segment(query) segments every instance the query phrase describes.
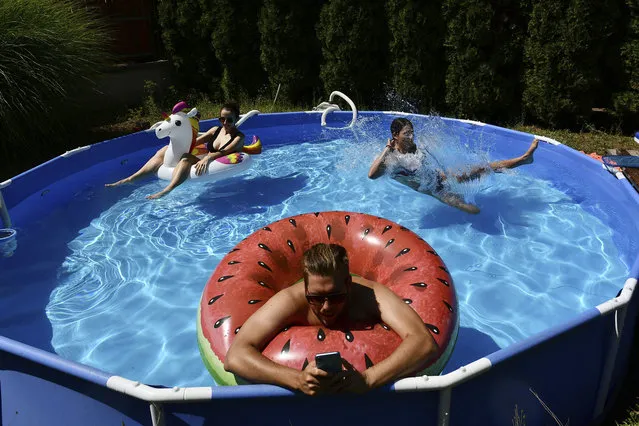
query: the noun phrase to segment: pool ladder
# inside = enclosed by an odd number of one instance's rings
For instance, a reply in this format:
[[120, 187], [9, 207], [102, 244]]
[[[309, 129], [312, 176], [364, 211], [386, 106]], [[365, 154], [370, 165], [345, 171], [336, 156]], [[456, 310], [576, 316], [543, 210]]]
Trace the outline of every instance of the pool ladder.
[[322, 102], [317, 106], [313, 108], [313, 111], [316, 112], [322, 111], [321, 122], [322, 127], [327, 127], [326, 118], [327, 115], [332, 112], [341, 110], [339, 106], [335, 104], [331, 103], [336, 95], [342, 98], [350, 105], [352, 112], [352, 119], [349, 125], [343, 128], [345, 129], [352, 128], [357, 118], [357, 109], [353, 101], [347, 96], [343, 93], [339, 91], [333, 91], [330, 95], [328, 102]]

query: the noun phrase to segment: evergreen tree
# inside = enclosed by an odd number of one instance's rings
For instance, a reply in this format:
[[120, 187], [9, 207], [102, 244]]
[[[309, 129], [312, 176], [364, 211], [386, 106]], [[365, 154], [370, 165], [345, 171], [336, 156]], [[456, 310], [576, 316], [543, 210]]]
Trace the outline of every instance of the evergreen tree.
[[605, 66], [605, 52], [613, 34], [612, 29], [614, 18], [618, 12], [613, 1], [604, 3], [597, 0], [545, 0], [534, 3], [529, 24], [529, 36], [525, 44], [525, 58], [526, 62], [525, 87], [523, 98], [525, 111], [532, 120], [555, 127], [580, 127], [590, 119], [592, 110], [603, 97], [606, 87], [601, 77]]
[[527, 1], [505, 0], [446, 0], [444, 10], [448, 30], [446, 38], [447, 55], [449, 62], [446, 78], [446, 100], [451, 111], [455, 116], [472, 118], [493, 122], [509, 121], [517, 118], [520, 110], [522, 87], [521, 83], [523, 47], [529, 6]]
[[261, 63], [266, 72], [273, 94], [281, 83], [279, 98], [293, 102], [310, 102], [314, 91], [319, 88], [319, 61], [321, 52], [314, 28], [319, 18], [319, 13], [323, 0], [264, 0], [260, 14], [259, 27], [261, 42]]
[[211, 39], [211, 46], [222, 67], [222, 77], [221, 84], [224, 95], [227, 99], [239, 99], [246, 95], [250, 97], [255, 97], [265, 82], [264, 72], [260, 64], [259, 35], [257, 24], [261, 0], [200, 0], [202, 11], [201, 21], [204, 28], [210, 29]]
[[384, 2], [379, 0], [329, 0], [321, 9], [317, 32], [320, 41], [323, 61], [320, 67], [320, 76], [327, 93], [336, 90], [342, 91], [359, 103], [364, 103], [367, 107], [380, 104], [380, 97], [383, 93], [383, 87], [387, 69], [388, 32], [385, 11]]
[[158, 0], [158, 18], [161, 29], [161, 34], [167, 56], [179, 84], [186, 87], [207, 93], [216, 99], [221, 96], [220, 83], [221, 67], [210, 44], [210, 40], [212, 28], [202, 23], [201, 19], [202, 9], [199, 0]]
[[445, 25], [442, 14], [442, 0], [422, 2], [418, 0], [387, 0], [387, 12], [390, 32], [389, 55], [391, 83], [395, 91], [400, 97], [421, 109], [428, 111], [441, 108], [444, 100], [446, 63], [444, 45]]
[[622, 16], [628, 17], [627, 30], [624, 39], [625, 41], [621, 49], [621, 55], [623, 70], [622, 78], [623, 88], [614, 95], [613, 101], [615, 112], [621, 121], [622, 129], [629, 132], [639, 131], [639, 4], [633, 0], [627, 0], [626, 7]]

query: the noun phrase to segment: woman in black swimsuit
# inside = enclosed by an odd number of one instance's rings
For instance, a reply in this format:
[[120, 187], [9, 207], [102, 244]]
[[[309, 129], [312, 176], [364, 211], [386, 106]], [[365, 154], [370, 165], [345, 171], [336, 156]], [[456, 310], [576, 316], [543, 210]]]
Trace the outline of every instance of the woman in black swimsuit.
[[[244, 144], [244, 135], [235, 126], [240, 114], [239, 105], [234, 102], [227, 102], [222, 106], [219, 119], [220, 125], [212, 128], [197, 138], [195, 145], [206, 144], [208, 152], [204, 157], [199, 158], [190, 153], [183, 154], [175, 169], [171, 182], [160, 192], [148, 196], [147, 199], [156, 199], [165, 195], [182, 183], [188, 178], [191, 167], [195, 166], [196, 175], [201, 175], [206, 172], [209, 163], [220, 157], [236, 152], [240, 152]], [[164, 155], [169, 146], [165, 146], [159, 150], [142, 168], [132, 175], [115, 183], [107, 184], [106, 187], [117, 186], [124, 183], [129, 183], [141, 177], [158, 171], [164, 160]]]

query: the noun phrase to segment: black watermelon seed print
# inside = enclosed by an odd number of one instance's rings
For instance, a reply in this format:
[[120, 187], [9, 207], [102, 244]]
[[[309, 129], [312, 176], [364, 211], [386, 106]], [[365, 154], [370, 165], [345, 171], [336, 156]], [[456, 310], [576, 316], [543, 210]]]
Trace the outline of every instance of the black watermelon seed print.
[[405, 299], [401, 299], [407, 304], [412, 304], [413, 301], [412, 300], [408, 298], [403, 298]]
[[293, 242], [291, 240], [287, 240], [287, 244], [288, 246], [293, 252], [294, 253], [296, 252], [295, 249]]
[[393, 228], [392, 227], [391, 225], [386, 225], [382, 232], [382, 234], [383, 234], [389, 230]]
[[327, 225], [326, 228], [327, 233], [329, 240], [331, 236], [331, 225]]
[[410, 267], [406, 269], [404, 269], [404, 272], [414, 271], [418, 269], [417, 267], [413, 266], [411, 267]]
[[241, 327], [242, 326], [240, 326], [236, 328], [234, 332], [236, 334], [240, 331]]
[[438, 335], [440, 334], [440, 330], [435, 326], [431, 324], [425, 323], [425, 326], [435, 334]]
[[345, 338], [348, 342], [352, 342], [354, 341], [354, 337], [352, 333], [350, 333], [352, 332], [347, 330], [345, 333]]
[[372, 367], [374, 365], [373, 363], [366, 353], [364, 354], [365, 360], [365, 364], [367, 369]]
[[214, 328], [218, 328], [227, 320], [231, 317], [230, 315], [225, 317], [224, 317], [217, 320], [214, 325]]
[[218, 282], [220, 282], [224, 281], [233, 277], [233, 275], [225, 275], [227, 276], [223, 276], [218, 279]]
[[225, 294], [221, 294], [216, 296], [215, 296], [208, 301], [209, 306], [210, 305], [217, 301], [220, 298]]
[[271, 249], [267, 246], [265, 244], [259, 243], [258, 246], [260, 248], [267, 251], [272, 253]]
[[439, 266], [439, 268], [447, 273], [449, 273], [449, 272], [447, 268], [443, 266]]
[[405, 227], [401, 226], [400, 229], [400, 230], [404, 231], [408, 231], [409, 230]]
[[448, 302], [444, 301], [443, 302], [450, 312], [453, 312], [453, 308], [452, 307]]
[[256, 304], [260, 302], [261, 302], [261, 300], [253, 299], [251, 300], [249, 300], [248, 303], [249, 304], [251, 305]]
[[317, 340], [322, 341], [324, 340], [326, 336], [324, 331], [321, 327], [320, 329], [319, 327], [317, 335]]
[[286, 332], [288, 329], [289, 331], [289, 328], [291, 327], [287, 326], [281, 330], [283, 331], [281, 332]]
[[233, 252], [241, 250], [238, 248], [233, 248], [230, 252]]
[[271, 289], [271, 287], [264, 282], [262, 281], [257, 281], [258, 284], [263, 287]]
[[345, 222], [347, 226], [350, 220], [350, 215], [346, 215], [345, 218]]
[[362, 241], [369, 233], [370, 231], [370, 228], [366, 228], [363, 233]]
[[316, 212], [314, 213], [315, 217], [318, 217], [320, 213], [321, 212]]
[[390, 331], [390, 327], [387, 325], [383, 323], [381, 323], [382, 328], [388, 331]]
[[291, 340], [289, 339], [285, 344], [281, 350], [281, 354], [285, 354], [289, 352], [290, 350], [290, 346]]
[[289, 219], [289, 223], [291, 223], [295, 228], [297, 225], [295, 219]]
[[417, 283], [409, 284], [412, 286], [422, 288], [427, 288], [427, 284], [423, 282], [419, 282]]
[[263, 268], [267, 269], [268, 271], [272, 272], [272, 269], [267, 265], [263, 262], [262, 261], [258, 261], [257, 264]]
[[429, 253], [433, 255], [437, 256], [437, 253], [433, 250], [428, 250], [427, 253]]
[[443, 280], [445, 279], [438, 278], [439, 281], [446, 286], [448, 287], [451, 285], [447, 282], [449, 281]]
[[410, 253], [410, 248], [405, 248], [401, 250], [395, 257], [396, 258], [403, 255], [408, 253], [409, 251]]
[[233, 265], [241, 263], [240, 261], [231, 261], [227, 263], [229, 264], [227, 265]]
[[390, 245], [396, 240], [393, 239], [391, 239], [386, 243], [385, 248], [386, 248]]
[[307, 358], [306, 357], [302, 366], [302, 371], [305, 370], [306, 366], [307, 367], [309, 363]]
[[271, 227], [270, 229], [267, 225], [267, 227], [263, 227], [262, 229], [269, 232], [272, 232]]

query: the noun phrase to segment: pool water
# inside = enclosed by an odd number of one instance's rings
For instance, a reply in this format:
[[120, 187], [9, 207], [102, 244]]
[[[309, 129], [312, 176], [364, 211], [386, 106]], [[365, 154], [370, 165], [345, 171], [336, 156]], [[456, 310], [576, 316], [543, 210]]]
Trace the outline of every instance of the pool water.
[[[367, 177], [368, 166], [379, 147], [340, 139], [328, 141], [268, 147], [245, 174], [218, 183], [188, 182], [163, 199], [149, 202], [144, 197], [159, 190], [165, 183], [152, 178], [124, 187], [105, 189], [98, 184], [79, 194], [65, 207], [24, 231], [20, 248], [37, 243], [58, 251], [51, 241], [38, 241], [37, 235], [46, 231], [55, 235], [56, 221], [68, 214], [86, 224], [79, 233], [64, 241], [63, 262], [45, 266], [56, 271], [45, 313], [52, 328], [51, 345], [59, 355], [127, 378], [155, 385], [206, 386], [214, 384], [201, 361], [196, 340], [196, 313], [202, 290], [218, 262], [240, 240], [266, 224], [291, 215], [322, 210], [346, 210], [363, 212], [388, 218], [418, 233], [438, 251], [454, 278], [460, 304], [461, 326], [458, 342], [446, 372], [569, 319], [577, 314], [615, 296], [628, 272], [615, 247], [612, 230], [549, 181], [534, 176], [536, 163], [509, 173], [494, 174], [473, 185], [473, 199], [483, 211], [478, 215], [468, 215], [386, 177], [371, 181]], [[19, 273], [4, 275], [17, 281]]]

